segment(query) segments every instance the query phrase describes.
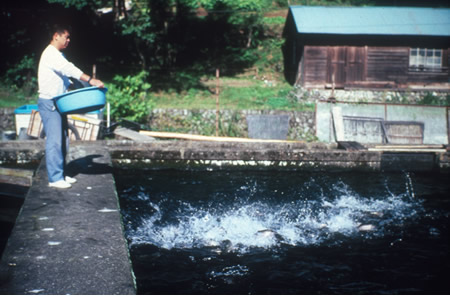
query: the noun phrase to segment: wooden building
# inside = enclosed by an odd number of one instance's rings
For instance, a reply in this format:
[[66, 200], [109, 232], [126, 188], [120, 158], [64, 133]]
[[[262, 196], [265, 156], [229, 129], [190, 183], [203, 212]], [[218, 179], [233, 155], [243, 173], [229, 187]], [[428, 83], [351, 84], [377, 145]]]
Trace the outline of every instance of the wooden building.
[[299, 84], [308, 88], [327, 88], [333, 86], [337, 88], [393, 88], [397, 89], [430, 86], [439, 89], [449, 89], [450, 9], [398, 7], [325, 7], [291, 6], [288, 15], [284, 31], [285, 43], [283, 48], [286, 79], [293, 84]]

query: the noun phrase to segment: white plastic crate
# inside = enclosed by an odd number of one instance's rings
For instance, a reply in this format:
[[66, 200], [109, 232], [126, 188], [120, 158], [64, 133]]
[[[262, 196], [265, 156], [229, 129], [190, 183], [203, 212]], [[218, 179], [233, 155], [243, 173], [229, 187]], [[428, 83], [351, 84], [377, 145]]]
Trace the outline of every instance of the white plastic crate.
[[[93, 118], [89, 116], [74, 114], [72, 115], [68, 115], [68, 123], [76, 128], [81, 140], [89, 141], [93, 141], [97, 140], [99, 133], [100, 129], [101, 119]], [[39, 138], [43, 127], [42, 121], [38, 111], [33, 110], [31, 114], [27, 132], [28, 135], [34, 137]], [[77, 140], [74, 134], [69, 128], [69, 136], [71, 140]]]

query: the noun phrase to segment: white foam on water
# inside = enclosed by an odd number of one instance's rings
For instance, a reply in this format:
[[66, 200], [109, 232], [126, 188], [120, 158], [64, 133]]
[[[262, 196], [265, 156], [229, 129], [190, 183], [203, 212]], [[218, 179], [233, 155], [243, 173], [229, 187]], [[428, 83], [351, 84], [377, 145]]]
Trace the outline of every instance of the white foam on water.
[[[171, 208], [170, 219], [163, 218], [167, 216], [164, 199], [157, 203], [148, 200], [155, 212], [149, 217], [144, 218], [141, 224], [134, 229], [128, 229], [128, 236], [132, 244], [152, 244], [161, 248], [169, 249], [176, 248], [217, 248], [222, 252], [246, 252], [252, 248], [271, 248], [282, 244], [293, 245], [316, 245], [330, 240], [337, 234], [349, 237], [360, 234], [359, 226], [370, 224], [373, 235], [383, 235], [384, 225], [394, 224], [407, 219], [412, 219], [417, 216], [420, 208], [420, 201], [412, 199], [410, 193], [395, 195], [390, 192], [382, 198], [360, 197], [344, 184], [339, 183], [334, 185], [335, 197], [328, 197], [324, 195], [315, 200], [306, 200], [299, 197], [295, 201], [264, 202], [264, 198], [257, 202], [238, 200], [227, 206], [199, 205], [179, 200], [176, 209]], [[142, 194], [137, 199], [146, 200]], [[254, 190], [250, 189], [250, 194], [254, 195]]]
[[242, 276], [248, 274], [249, 270], [247, 266], [243, 266], [238, 264], [239, 265], [233, 266], [229, 266], [222, 269], [218, 271], [211, 271], [210, 274], [209, 274], [211, 278], [216, 278], [233, 277], [237, 277]]

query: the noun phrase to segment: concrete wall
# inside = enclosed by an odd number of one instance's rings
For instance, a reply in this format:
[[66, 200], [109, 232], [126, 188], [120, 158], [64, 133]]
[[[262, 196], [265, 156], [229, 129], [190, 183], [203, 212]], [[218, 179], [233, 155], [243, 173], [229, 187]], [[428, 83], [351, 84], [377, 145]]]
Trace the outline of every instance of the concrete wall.
[[[324, 102], [318, 102], [316, 115], [317, 127], [317, 136], [321, 141], [330, 142], [336, 141], [332, 115], [331, 114], [332, 108], [337, 107], [341, 107], [343, 117], [368, 118], [372, 120], [358, 126], [357, 124], [344, 124], [346, 129], [345, 133], [346, 141], [358, 141], [364, 143], [381, 143], [382, 139], [380, 138], [382, 133], [381, 126], [376, 120], [385, 121], [409, 121], [423, 124], [424, 128], [423, 133], [423, 144], [448, 144], [448, 130], [447, 107], [424, 106], [414, 105], [372, 104], [332, 103]], [[404, 137], [411, 136], [405, 132]]]

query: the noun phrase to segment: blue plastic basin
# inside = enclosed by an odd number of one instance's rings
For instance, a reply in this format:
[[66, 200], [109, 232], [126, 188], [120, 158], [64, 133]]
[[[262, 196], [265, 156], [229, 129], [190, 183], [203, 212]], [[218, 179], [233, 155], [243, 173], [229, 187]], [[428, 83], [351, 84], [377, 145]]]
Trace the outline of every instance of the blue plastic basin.
[[53, 98], [56, 102], [56, 106], [60, 113], [65, 114], [79, 114], [86, 113], [98, 110], [104, 107], [106, 100], [106, 96], [107, 88], [99, 88], [94, 86], [71, 91]]
[[31, 114], [33, 110], [38, 110], [38, 108], [37, 104], [31, 104], [29, 105], [24, 105], [19, 107], [15, 109], [14, 113], [17, 114]]

